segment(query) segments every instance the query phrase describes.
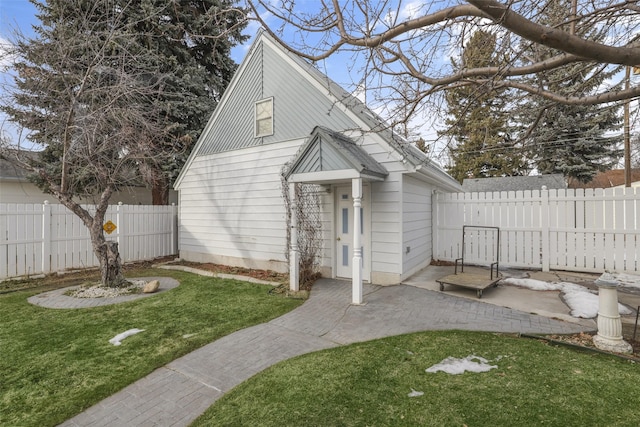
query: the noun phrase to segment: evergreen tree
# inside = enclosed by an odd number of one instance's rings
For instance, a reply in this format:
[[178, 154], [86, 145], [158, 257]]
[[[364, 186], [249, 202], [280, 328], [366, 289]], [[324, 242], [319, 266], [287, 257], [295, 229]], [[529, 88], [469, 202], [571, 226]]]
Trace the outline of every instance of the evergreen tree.
[[245, 9], [235, 6], [236, 0], [138, 0], [134, 2], [119, 0], [123, 14], [121, 18], [131, 31], [136, 40], [142, 56], [150, 56], [158, 59], [157, 63], [149, 64], [151, 72], [166, 75], [162, 90], [155, 99], [149, 101], [161, 109], [163, 125], [167, 130], [165, 137], [149, 147], [150, 153], [161, 152], [171, 152], [172, 156], [160, 158], [150, 155], [142, 166], [143, 177], [153, 189], [154, 204], [168, 204], [168, 193], [170, 186], [182, 167], [190, 151], [234, 74], [237, 66], [230, 57], [231, 48], [248, 38], [240, 33], [247, 26]]
[[[451, 164], [447, 171], [461, 183], [465, 178], [521, 175], [523, 167], [523, 160], [520, 150], [516, 150], [510, 140], [509, 127], [509, 118], [506, 108], [508, 102], [505, 91], [495, 90], [491, 85], [492, 81], [487, 81], [483, 86], [463, 85], [445, 92], [449, 117], [446, 122], [448, 129], [440, 134], [453, 138], [456, 144], [450, 144], [449, 149]], [[458, 71], [466, 68], [494, 66], [499, 64], [494, 56], [496, 40], [495, 35], [479, 29], [473, 34], [462, 52], [462, 58], [459, 64], [454, 61], [453, 65]]]
[[[523, 141], [533, 165], [541, 174], [561, 173], [566, 177], [571, 177], [587, 183], [600, 171], [608, 169], [617, 162], [622, 154], [620, 147], [622, 135], [606, 136], [621, 129], [621, 119], [618, 106], [566, 105], [544, 101], [539, 98], [526, 97], [520, 108], [520, 123], [525, 127]], [[533, 82], [542, 89], [553, 91], [569, 96], [585, 96], [594, 93], [616, 70], [605, 72], [598, 64], [585, 62], [569, 64], [561, 68], [538, 73]], [[549, 0], [543, 8], [542, 23], [551, 26], [569, 31], [570, 24], [567, 20], [571, 10], [571, 0]], [[602, 42], [606, 35], [599, 26], [577, 25], [574, 31], [583, 38]], [[537, 61], [543, 61], [559, 53], [553, 49], [538, 45], [527, 47], [526, 52]]]
[[636, 136], [632, 138], [630, 142], [631, 147], [631, 163], [633, 168], [640, 168], [640, 135], [636, 135]]

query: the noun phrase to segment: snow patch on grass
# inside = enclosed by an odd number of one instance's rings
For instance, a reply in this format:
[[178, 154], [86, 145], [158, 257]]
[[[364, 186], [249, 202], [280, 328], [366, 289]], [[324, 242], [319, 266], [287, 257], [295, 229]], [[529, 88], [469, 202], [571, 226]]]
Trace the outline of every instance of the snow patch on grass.
[[448, 357], [439, 363], [432, 366], [426, 369], [426, 373], [435, 373], [440, 371], [454, 375], [462, 374], [466, 371], [480, 373], [487, 372], [498, 367], [495, 365], [490, 365], [488, 360], [482, 357], [474, 355], [470, 355], [462, 359], [452, 357]]
[[121, 345], [121, 341], [130, 336], [144, 331], [145, 330], [135, 328], [134, 329], [130, 329], [124, 332], [117, 335], [113, 338], [108, 341], [115, 346], [117, 346]]

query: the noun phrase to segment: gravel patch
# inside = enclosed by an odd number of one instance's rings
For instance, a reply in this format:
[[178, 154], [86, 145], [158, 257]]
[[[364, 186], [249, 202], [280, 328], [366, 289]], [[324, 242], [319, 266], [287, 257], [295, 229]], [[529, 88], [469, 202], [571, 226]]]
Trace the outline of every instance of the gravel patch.
[[135, 294], [141, 293], [144, 286], [147, 282], [143, 280], [129, 280], [130, 285], [119, 287], [108, 287], [100, 285], [84, 286], [68, 291], [65, 295], [76, 298], [114, 298], [119, 296]]

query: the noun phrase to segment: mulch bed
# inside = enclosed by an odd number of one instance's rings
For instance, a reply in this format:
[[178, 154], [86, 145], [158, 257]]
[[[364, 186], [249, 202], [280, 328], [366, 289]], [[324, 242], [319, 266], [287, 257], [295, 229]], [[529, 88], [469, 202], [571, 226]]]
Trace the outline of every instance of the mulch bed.
[[268, 270], [251, 269], [239, 267], [234, 267], [211, 263], [202, 263], [183, 261], [176, 261], [166, 264], [169, 265], [178, 265], [190, 267], [217, 273], [229, 274], [245, 276], [267, 281], [285, 283], [289, 279], [288, 274], [280, 273]]
[[[180, 260], [178, 261], [167, 263], [169, 265], [180, 265], [218, 273], [231, 274], [250, 277], [263, 280], [280, 283], [285, 289], [288, 285], [289, 279], [289, 273], [279, 273], [269, 270], [251, 269], [239, 267], [234, 267], [211, 263], [199, 263]], [[300, 284], [300, 290], [305, 291], [310, 291], [313, 284], [320, 276], [319, 274], [313, 274], [305, 282]]]
[[[585, 333], [577, 333], [579, 334], [567, 335], [547, 335], [540, 337], [553, 343], [567, 344], [568, 346], [581, 347], [588, 350], [603, 352], [597, 348], [593, 342], [593, 334]], [[631, 336], [625, 336], [624, 340], [632, 346], [633, 352], [632, 354], [615, 354], [623, 357], [640, 362], [640, 340], [633, 340]]]

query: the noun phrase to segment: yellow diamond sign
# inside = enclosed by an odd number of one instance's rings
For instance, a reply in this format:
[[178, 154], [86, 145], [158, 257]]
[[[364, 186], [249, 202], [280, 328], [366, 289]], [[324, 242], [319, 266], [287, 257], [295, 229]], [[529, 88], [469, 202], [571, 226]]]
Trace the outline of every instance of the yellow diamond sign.
[[110, 234], [117, 229], [117, 226], [110, 220], [103, 225], [103, 230], [108, 234]]

